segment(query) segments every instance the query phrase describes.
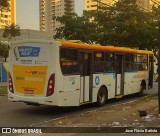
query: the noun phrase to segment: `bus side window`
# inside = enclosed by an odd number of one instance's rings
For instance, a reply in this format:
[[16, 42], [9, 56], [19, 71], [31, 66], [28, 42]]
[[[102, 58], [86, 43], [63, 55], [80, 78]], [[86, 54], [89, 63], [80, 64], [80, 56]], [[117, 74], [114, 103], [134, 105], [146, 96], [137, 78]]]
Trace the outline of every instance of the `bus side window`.
[[137, 70], [147, 70], [148, 68], [148, 62], [147, 55], [143, 54], [137, 54], [137, 61], [136, 66], [137, 64]]
[[106, 63], [105, 67], [105, 71], [108, 72], [114, 72], [115, 70], [115, 66], [114, 57], [114, 53], [110, 52], [105, 52], [105, 63]]
[[126, 71], [131, 71], [132, 69], [132, 67], [130, 63], [128, 64], [126, 64]]
[[78, 74], [79, 72], [78, 57], [78, 50], [74, 49], [61, 48], [60, 51], [60, 61], [61, 69], [63, 74]]
[[105, 63], [104, 60], [104, 52], [98, 52], [100, 51], [94, 53], [94, 62], [93, 60], [94, 68], [94, 73], [100, 73], [104, 72]]
[[135, 70], [134, 65], [135, 59], [134, 54], [126, 54], [125, 57], [125, 70], [126, 72], [130, 71], [134, 71]]

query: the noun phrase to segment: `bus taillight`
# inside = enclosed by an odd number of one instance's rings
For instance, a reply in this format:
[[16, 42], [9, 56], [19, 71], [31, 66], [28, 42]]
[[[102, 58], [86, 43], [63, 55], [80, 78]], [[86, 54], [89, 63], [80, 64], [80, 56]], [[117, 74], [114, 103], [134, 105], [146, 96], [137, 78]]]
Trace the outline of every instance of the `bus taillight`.
[[50, 96], [54, 93], [55, 79], [55, 74], [52, 74], [49, 79], [48, 83], [46, 96]]
[[9, 87], [9, 91], [12, 93], [14, 93], [13, 82], [12, 83], [12, 78], [10, 73], [8, 73], [8, 77]]

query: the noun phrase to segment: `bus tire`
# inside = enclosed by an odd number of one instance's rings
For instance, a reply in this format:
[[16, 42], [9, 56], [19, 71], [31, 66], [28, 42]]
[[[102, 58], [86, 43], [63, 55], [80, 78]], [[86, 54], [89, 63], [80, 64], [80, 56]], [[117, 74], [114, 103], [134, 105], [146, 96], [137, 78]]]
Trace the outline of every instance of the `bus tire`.
[[105, 87], [101, 87], [98, 92], [97, 97], [97, 104], [99, 107], [104, 106], [107, 100], [107, 89]]

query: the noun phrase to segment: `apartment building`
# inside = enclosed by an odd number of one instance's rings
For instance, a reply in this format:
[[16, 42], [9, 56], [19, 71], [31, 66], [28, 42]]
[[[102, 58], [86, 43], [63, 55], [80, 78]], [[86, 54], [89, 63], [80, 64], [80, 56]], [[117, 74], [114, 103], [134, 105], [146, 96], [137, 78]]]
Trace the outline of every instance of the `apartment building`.
[[155, 6], [159, 6], [160, 4], [160, 0], [150, 0], [151, 9], [153, 5]]
[[43, 31], [55, 31], [55, 29], [59, 27], [61, 25], [60, 23], [56, 21], [56, 17], [66, 15], [64, 14], [70, 13], [75, 11], [75, 5], [74, 0], [39, 0], [40, 10], [40, 30]]
[[89, 11], [90, 10], [97, 10], [98, 6], [106, 6], [104, 5], [109, 6], [110, 6], [116, 2], [118, 0], [85, 0], [85, 10]]
[[[85, 10], [97, 10], [97, 7], [100, 6], [110, 6], [114, 4], [114, 3], [118, 1], [119, 0], [85, 0]], [[142, 10], [149, 11], [150, 9], [150, 1], [152, 0], [137, 0], [137, 4]]]
[[5, 10], [5, 9], [1, 11], [0, 12], [0, 29], [3, 29], [6, 28], [4, 27], [13, 23], [16, 24], [16, 13], [14, 12], [16, 12], [15, 8], [16, 8], [15, 0], [9, 0], [9, 5], [10, 5], [8, 10]]

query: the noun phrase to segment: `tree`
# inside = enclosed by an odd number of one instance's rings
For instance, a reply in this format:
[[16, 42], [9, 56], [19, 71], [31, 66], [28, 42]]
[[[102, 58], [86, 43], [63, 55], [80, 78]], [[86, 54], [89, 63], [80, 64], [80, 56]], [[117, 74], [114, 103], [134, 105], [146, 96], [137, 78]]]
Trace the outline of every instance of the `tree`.
[[133, 47], [141, 49], [145, 49], [148, 48], [153, 47], [153, 44], [154, 36], [156, 36], [156, 29], [152, 22], [148, 19], [151, 15], [151, 13], [150, 12], [146, 12], [136, 5], [136, 0], [120, 0], [112, 6], [110, 7], [103, 7], [102, 10], [98, 11], [95, 15], [95, 20], [99, 25], [101, 29], [101, 34], [102, 32], [101, 38], [99, 42], [100, 44], [105, 45], [111, 44], [117, 46], [122, 46]]
[[[8, 57], [9, 53], [9, 45], [1, 42], [0, 40], [0, 57], [4, 58], [6, 62], [6, 58]], [[7, 0], [0, 0], [0, 13], [1, 15], [4, 10], [8, 10], [9, 5], [9, 1]]]
[[9, 41], [13, 38], [11, 37], [15, 37], [20, 35], [20, 27], [17, 25], [11, 24], [10, 26], [6, 26], [4, 30], [3, 35], [4, 38], [8, 38]]
[[8, 58], [9, 54], [9, 45], [5, 43], [1, 42], [0, 43], [0, 57], [4, 58], [6, 63], [6, 59]]
[[137, 6], [136, 0], [120, 0], [111, 6], [106, 6], [100, 7], [99, 6], [97, 11], [88, 12], [84, 13], [82, 17], [78, 17], [76, 14], [62, 16], [57, 19], [62, 25], [61, 27], [57, 29], [57, 34], [56, 32], [55, 38], [74, 39], [81, 40], [88, 43], [98, 43], [102, 45], [126, 46], [128, 47], [142, 49], [157, 49], [157, 41], [158, 43], [157, 36], [157, 25], [155, 22], [155, 18], [154, 12], [146, 12], [146, 10], [141, 7]]
[[57, 20], [58, 21], [61, 23], [61, 27], [57, 28], [56, 31], [56, 35], [55, 33], [54, 38], [62, 39], [73, 40], [80, 40], [84, 42], [91, 43], [93, 43], [95, 40], [97, 36], [95, 32], [95, 27], [96, 27], [94, 22], [91, 22], [90, 23], [88, 15], [90, 15], [86, 13], [81, 17], [74, 13], [70, 13], [72, 14], [68, 14], [61, 17], [58, 17]]

